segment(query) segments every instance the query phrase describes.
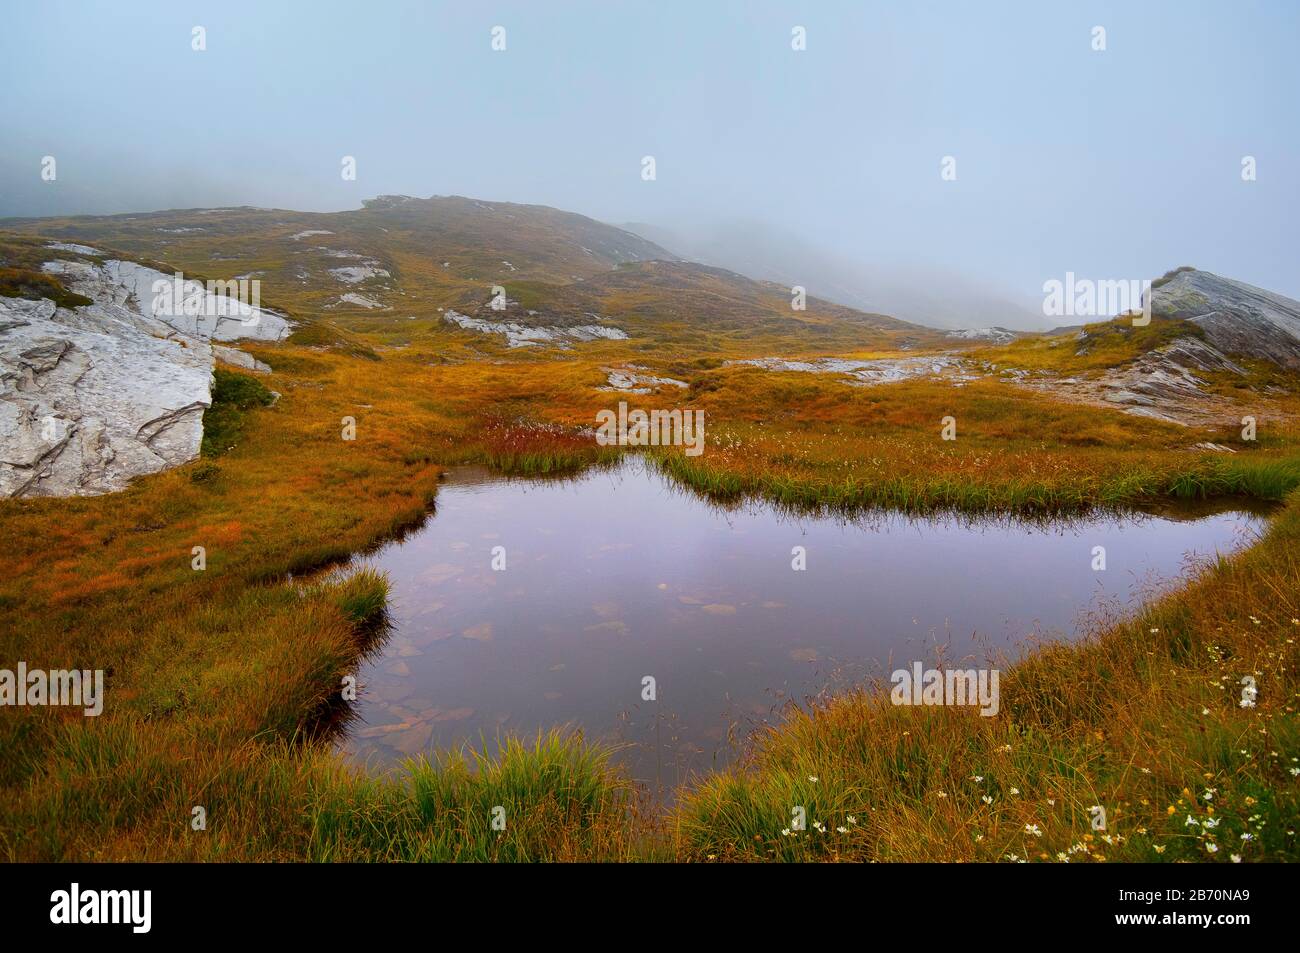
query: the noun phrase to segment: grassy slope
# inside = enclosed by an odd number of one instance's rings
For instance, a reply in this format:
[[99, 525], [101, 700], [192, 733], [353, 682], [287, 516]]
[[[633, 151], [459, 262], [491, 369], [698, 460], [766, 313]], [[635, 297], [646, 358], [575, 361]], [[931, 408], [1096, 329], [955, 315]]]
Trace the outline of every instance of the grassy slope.
[[[1084, 840], [1079, 810], [1103, 802], [1123, 842], [1097, 850], [1104, 857], [1173, 857], [1204, 850], [1169, 827], [1167, 807], [1206, 817], [1197, 778], [1241, 811], [1253, 797], [1267, 823], [1246, 856], [1290, 856], [1283, 823], [1294, 811], [1291, 662], [1299, 500], [1293, 500], [1266, 541], [1136, 621], [1108, 628], [1093, 645], [1040, 652], [1004, 683], [1004, 712], [995, 720], [882, 706], [871, 696], [845, 699], [760, 741], [752, 764], [708, 782], [686, 800], [673, 825], [643, 807], [600, 749], [573, 738], [539, 738], [476, 770], [457, 760], [415, 767], [404, 782], [363, 778], [303, 738], [368, 643], [364, 624], [383, 583], [363, 576], [314, 585], [286, 581], [287, 575], [338, 561], [420, 521], [434, 496], [440, 465], [481, 460], [515, 472], [547, 472], [595, 464], [613, 455], [577, 432], [619, 397], [601, 391], [607, 365], [634, 360], [691, 383], [691, 390], [637, 398], [642, 405], [694, 405], [708, 414], [709, 451], [698, 461], [663, 453], [668, 471], [711, 495], [760, 492], [790, 503], [1017, 510], [1141, 502], [1170, 494], [1230, 492], [1279, 500], [1300, 483], [1294, 430], [1268, 425], [1257, 444], [1241, 444], [1231, 427], [1201, 432], [1065, 403], [991, 381], [956, 388], [934, 380], [856, 389], [825, 376], [724, 365], [728, 358], [790, 353], [819, 311], [789, 325], [788, 299], [758, 287], [715, 288], [712, 274], [667, 293], [661, 279], [629, 288], [630, 265], [595, 291], [635, 336], [559, 352], [508, 351], [490, 339], [446, 327], [428, 301], [416, 312], [320, 315], [314, 290], [267, 282], [304, 325], [288, 343], [247, 347], [276, 370], [266, 383], [284, 396], [271, 408], [246, 398], [220, 456], [146, 479], [112, 498], [9, 501], [0, 508], [6, 547], [0, 558], [0, 657], [41, 667], [109, 667], [110, 707], [98, 720], [45, 711], [0, 719], [0, 855], [15, 858], [387, 858], [870, 857], [947, 859], [1049, 854]], [[257, 248], [271, 273], [291, 273], [292, 240], [235, 242], [254, 214], [284, 232], [330, 227], [341, 246], [366, 251], [335, 217], [242, 212], [215, 245], [186, 237], [164, 248], [136, 222], [59, 226], [57, 236], [163, 256], [189, 271], [229, 244]], [[400, 250], [375, 252], [400, 272], [400, 286], [455, 297], [472, 285], [442, 275], [440, 248], [422, 257]], [[1234, 681], [1243, 665], [1260, 672], [1260, 707], [1241, 711], [1209, 679]], [[792, 802], [852, 834], [781, 838]], [[889, 349], [894, 328], [832, 332], [826, 348]], [[1241, 452], [1227, 459], [1187, 451], [1199, 439], [1235, 444]], [[555, 281], [554, 264], [515, 258], [530, 280]], [[958, 441], [939, 440], [939, 419], [957, 417]], [[485, 827], [494, 805], [506, 807], [506, 833]], [[190, 830], [192, 806], [208, 808], [208, 831]], [[190, 569], [192, 546], [207, 547], [207, 570]], [[975, 774], [994, 786], [992, 806], [978, 799]], [[340, 439], [342, 417], [357, 419], [357, 440]], [[1026, 822], [1040, 825], [1043, 838], [1016, 839]], [[1293, 398], [1272, 397], [1280, 413], [1295, 414]], [[688, 320], [702, 301], [717, 321]]]

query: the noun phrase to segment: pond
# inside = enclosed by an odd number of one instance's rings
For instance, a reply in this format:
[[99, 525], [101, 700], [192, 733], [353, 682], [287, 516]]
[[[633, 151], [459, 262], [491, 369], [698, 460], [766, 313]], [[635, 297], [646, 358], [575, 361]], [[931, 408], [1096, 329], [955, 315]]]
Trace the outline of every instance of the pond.
[[[1031, 640], [1075, 638], [1090, 625], [1176, 583], [1196, 562], [1246, 545], [1265, 525], [1261, 515], [1206, 507], [1149, 514], [1100, 515], [1047, 523], [874, 515], [857, 519], [792, 515], [755, 501], [724, 510], [685, 490], [639, 457], [568, 480], [510, 480], [478, 468], [453, 469], [439, 489], [435, 513], [421, 529], [369, 559], [391, 576], [393, 634], [358, 673], [362, 691], [342, 747], [350, 757], [379, 771], [413, 755], [465, 745], [491, 751], [497, 737], [570, 724], [589, 737], [628, 745], [618, 756], [636, 778], [662, 790], [734, 758], [736, 741], [787, 703], [920, 662], [1005, 659]], [[654, 701], [643, 700], [648, 678], [653, 678]], [[1098, 571], [1098, 547], [1105, 547], [1105, 569]]]

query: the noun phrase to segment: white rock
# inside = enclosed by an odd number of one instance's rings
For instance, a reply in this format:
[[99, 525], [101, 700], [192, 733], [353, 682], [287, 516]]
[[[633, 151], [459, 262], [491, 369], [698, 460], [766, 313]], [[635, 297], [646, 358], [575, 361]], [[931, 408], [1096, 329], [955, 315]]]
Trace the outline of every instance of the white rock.
[[387, 270], [369, 265], [332, 268], [328, 271], [339, 281], [349, 284], [355, 284], [376, 277], [391, 277]]
[[212, 354], [208, 342], [179, 334], [167, 324], [110, 301], [73, 310], [57, 308], [52, 301], [0, 298], [0, 496], [95, 495], [124, 488], [134, 477], [175, 466], [197, 457], [201, 440], [203, 412], [210, 404]]
[[[134, 262], [110, 260], [101, 265], [74, 261], [47, 262], [43, 267], [46, 272], [59, 275], [69, 289], [99, 302], [110, 302], [131, 308], [141, 314], [154, 317], [189, 335], [225, 341], [244, 339], [279, 341], [292, 331], [290, 323], [283, 317], [265, 308], [256, 307], [232, 297], [211, 293], [195, 280], [180, 280]], [[162, 294], [154, 291], [155, 287], [163, 288]]]
[[[111, 260], [101, 264], [77, 261], [48, 262], [43, 270], [59, 275], [68, 289], [92, 299], [94, 304], [74, 309], [56, 307], [53, 301], [0, 298], [0, 497], [92, 495], [123, 489], [133, 478], [182, 464], [198, 456], [202, 437], [202, 416], [211, 401], [214, 346], [224, 361], [262, 373], [270, 369], [246, 353], [210, 342], [248, 339], [278, 341], [289, 333], [290, 325], [281, 315], [210, 292], [196, 282], [179, 280], [133, 262]], [[170, 294], [154, 293], [157, 281], [163, 282]], [[82, 245], [60, 249], [89, 255]]]
[[727, 363], [760, 367], [768, 370], [847, 375], [851, 384], [872, 385], [897, 382], [920, 377], [940, 377], [953, 382], [963, 383], [978, 379], [979, 375], [973, 372], [965, 360], [945, 355], [927, 357], [854, 360], [835, 358], [824, 358], [813, 361], [801, 361], [773, 358], [740, 360]]
[[645, 369], [638, 366], [629, 366], [620, 368], [602, 368], [607, 374], [608, 385], [600, 390], [616, 391], [639, 394], [649, 393], [661, 386], [671, 386], [685, 389], [689, 386], [685, 381], [639, 373]]
[[469, 316], [450, 309], [443, 314], [445, 320], [467, 330], [503, 335], [511, 348], [533, 346], [545, 343], [562, 343], [566, 340], [589, 341], [598, 339], [615, 340], [627, 339], [628, 335], [621, 329], [599, 325], [583, 325], [566, 327], [556, 326], [533, 326], [503, 321], [490, 321]]
[[1121, 405], [1126, 412], [1184, 424], [1187, 411], [1198, 402], [1209, 398], [1205, 381], [1196, 372], [1221, 371], [1244, 376], [1246, 371], [1211, 345], [1192, 336], [1183, 336], [1143, 355], [1132, 363], [1106, 372], [1099, 379], [1107, 402]]
[[212, 349], [214, 357], [224, 363], [261, 374], [267, 374], [271, 372], [270, 366], [258, 360], [251, 355], [243, 351], [223, 345], [213, 344]]
[[1008, 343], [1017, 337], [1016, 332], [1000, 327], [961, 329], [947, 332], [946, 337], [953, 339], [974, 340], [988, 341], [995, 344], [1003, 344]]
[[356, 293], [348, 293], [341, 296], [334, 307], [341, 305], [351, 305], [371, 309], [387, 309], [387, 306], [381, 302], [367, 296]]

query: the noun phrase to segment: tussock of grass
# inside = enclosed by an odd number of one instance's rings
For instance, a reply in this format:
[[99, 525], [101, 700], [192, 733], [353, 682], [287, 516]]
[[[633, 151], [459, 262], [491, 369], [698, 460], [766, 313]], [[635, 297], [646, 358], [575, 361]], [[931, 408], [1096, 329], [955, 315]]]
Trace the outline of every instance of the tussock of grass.
[[[247, 762], [246, 747], [290, 741], [303, 733], [360, 655], [360, 627], [351, 609], [358, 592], [375, 589], [376, 580], [342, 578], [306, 588], [280, 585], [244, 589], [232, 598], [201, 603], [182, 615], [164, 613], [129, 641], [113, 629], [102, 631], [95, 662], [109, 671], [104, 715], [90, 719], [66, 710], [21, 711], [18, 719], [0, 719], [0, 743], [9, 755], [4, 761], [13, 796], [0, 807], [0, 827], [10, 838], [3, 846], [11, 859], [99, 857], [112, 852], [112, 841], [132, 829], [153, 830], [166, 842], [170, 831], [185, 830], [189, 821], [168, 812], [183, 803], [209, 805], [204, 794], [213, 766]], [[92, 654], [74, 642], [56, 656], [47, 651], [25, 654], [32, 664], [50, 668], [76, 665]], [[177, 631], [189, 634], [184, 650], [177, 649]], [[29, 828], [32, 817], [49, 829]]]
[[274, 402], [274, 396], [267, 387], [254, 377], [218, 367], [214, 369], [214, 383], [211, 406], [205, 411], [203, 422], [204, 430], [201, 448], [202, 455], [206, 457], [220, 456], [233, 448], [242, 435], [247, 414], [255, 407], [268, 406]]
[[356, 627], [362, 629], [372, 628], [382, 620], [387, 608], [389, 584], [386, 574], [381, 571], [366, 567], [349, 574], [335, 586], [335, 597], [346, 618]]
[[527, 743], [515, 738], [505, 739], [495, 757], [445, 752], [431, 762], [421, 758], [408, 762], [400, 780], [339, 775], [317, 790], [312, 809], [312, 833], [308, 856], [315, 860], [518, 861], [632, 860], [647, 844], [636, 823], [637, 799], [633, 786], [610, 765], [611, 749], [585, 744], [580, 737], [552, 731]]
[[1179, 274], [1185, 272], [1196, 270], [1195, 266], [1185, 265], [1176, 267], [1167, 271], [1162, 275], [1150, 283], [1153, 290], [1166, 284]]
[[488, 417], [478, 429], [474, 442], [438, 455], [439, 460], [445, 464], [481, 464], [510, 476], [539, 476], [572, 474], [596, 465], [610, 464], [617, 460], [621, 452], [618, 447], [601, 447], [588, 435], [571, 428], [522, 420]]
[[381, 357], [369, 346], [352, 334], [340, 328], [335, 324], [321, 320], [300, 322], [290, 336], [290, 341], [297, 345], [313, 348], [330, 348], [350, 356], [358, 357], [371, 361], [380, 361]]

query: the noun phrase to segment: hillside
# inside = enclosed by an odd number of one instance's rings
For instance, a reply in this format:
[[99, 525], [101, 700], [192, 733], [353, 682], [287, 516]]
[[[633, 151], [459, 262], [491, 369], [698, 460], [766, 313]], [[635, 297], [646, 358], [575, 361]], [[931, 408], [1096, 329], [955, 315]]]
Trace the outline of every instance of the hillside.
[[[539, 331], [529, 336], [532, 347], [571, 338], [555, 329], [607, 324], [619, 335], [625, 322], [644, 343], [745, 351], [746, 355], [773, 348], [809, 352], [854, 349], [888, 350], [943, 343], [940, 334], [905, 322], [811, 299], [803, 312], [792, 309], [790, 289], [678, 260], [671, 252], [621, 229], [553, 208], [452, 197], [381, 196], [350, 212], [311, 213], [249, 208], [180, 210], [119, 216], [0, 221], [0, 232], [92, 247], [105, 259], [121, 257], [181, 270], [190, 278], [260, 279], [263, 301], [311, 324], [315, 318], [353, 329], [406, 337], [413, 318], [420, 334], [474, 335], [486, 346], [505, 340], [518, 343], [519, 335], [480, 326], [481, 321]], [[0, 265], [14, 264], [14, 249], [0, 244]], [[493, 302], [495, 286], [505, 288], [504, 299]], [[475, 320], [446, 318], [449, 311]]]
[[804, 241], [775, 226], [753, 221], [718, 225], [711, 228], [674, 230], [643, 223], [626, 223], [624, 227], [691, 260], [787, 285], [805, 285], [810, 293], [861, 311], [886, 313], [916, 324], [947, 330], [975, 331], [998, 326], [1019, 331], [1040, 332], [1047, 324], [1035, 299], [1018, 300], [988, 284], [948, 268], [872, 260]]

